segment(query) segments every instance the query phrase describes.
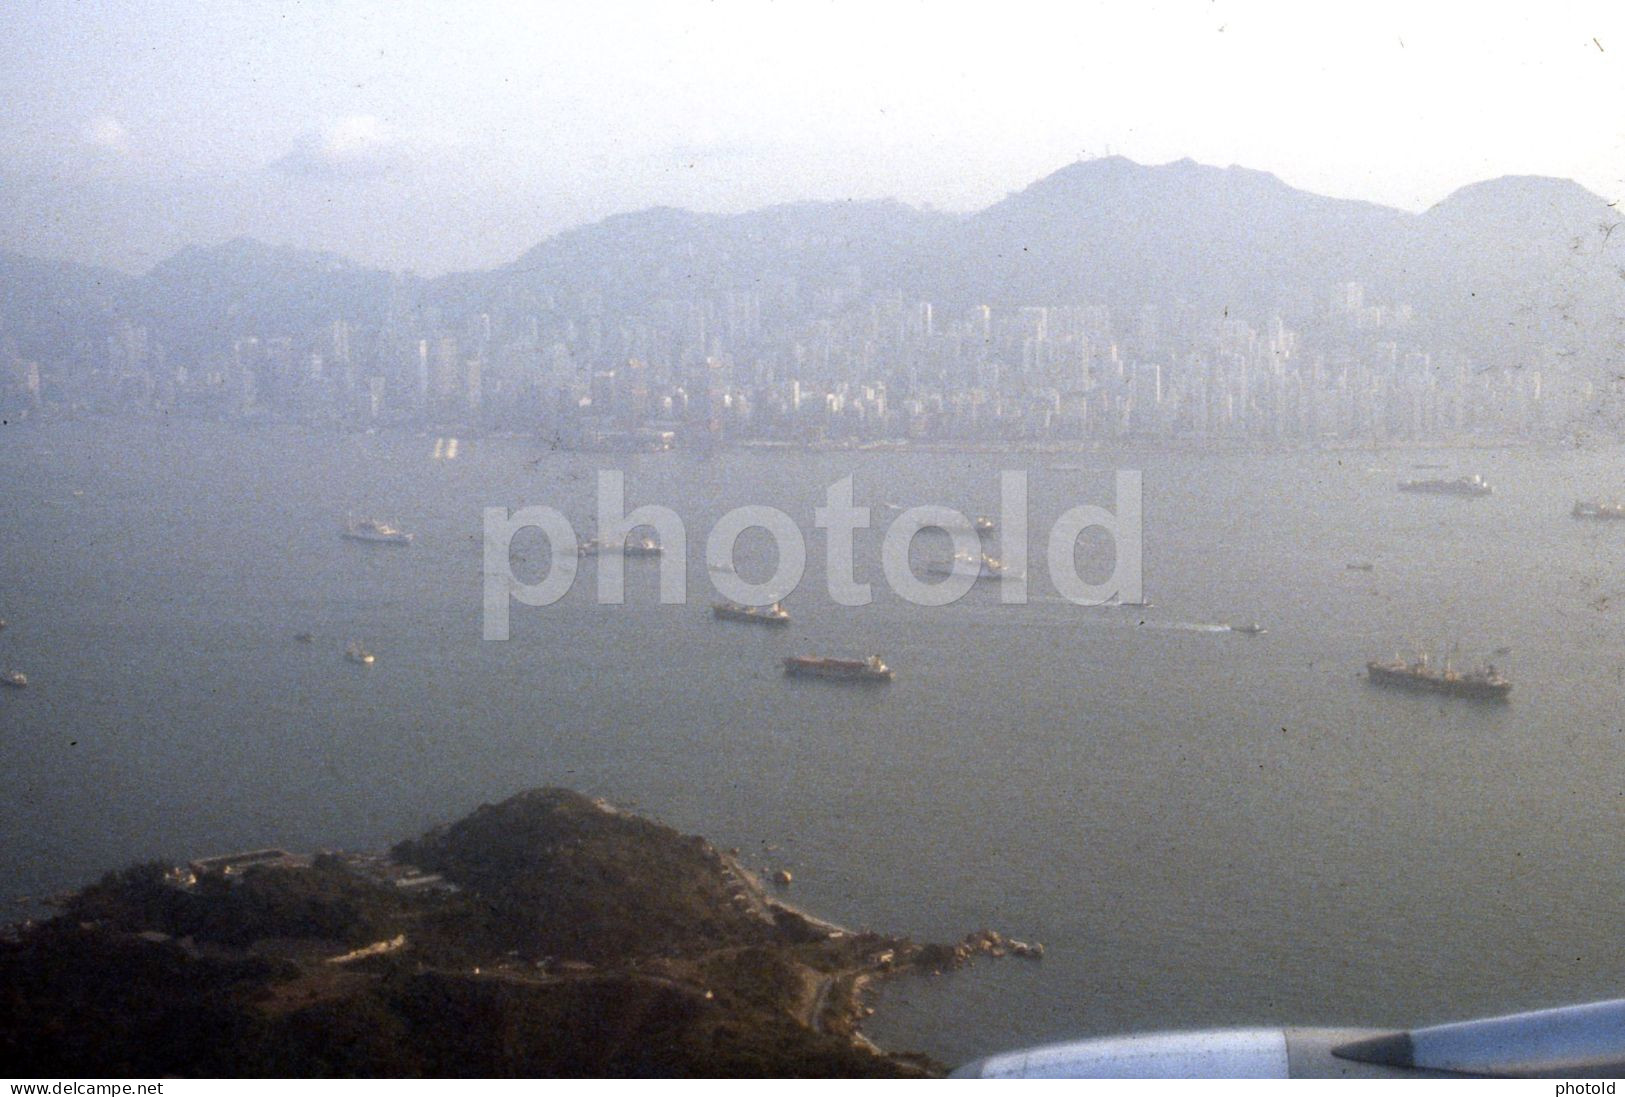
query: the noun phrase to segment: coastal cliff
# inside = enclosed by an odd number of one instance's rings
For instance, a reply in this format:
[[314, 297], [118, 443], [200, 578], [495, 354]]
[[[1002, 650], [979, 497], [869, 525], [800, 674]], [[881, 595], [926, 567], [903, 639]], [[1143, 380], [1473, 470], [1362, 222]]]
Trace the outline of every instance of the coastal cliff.
[[980, 952], [1002, 953], [1001, 938], [981, 932], [956, 945], [919, 945], [902, 938], [843, 931], [778, 903], [743, 866], [705, 841], [567, 790], [528, 791], [374, 856], [263, 851], [178, 866], [156, 862], [125, 869], [66, 899], [56, 918], [15, 928], [0, 945], [0, 1055], [19, 1075], [384, 1076], [933, 1076], [943, 1068], [921, 1057], [879, 1052], [857, 1032], [864, 990], [874, 979], [954, 967]]

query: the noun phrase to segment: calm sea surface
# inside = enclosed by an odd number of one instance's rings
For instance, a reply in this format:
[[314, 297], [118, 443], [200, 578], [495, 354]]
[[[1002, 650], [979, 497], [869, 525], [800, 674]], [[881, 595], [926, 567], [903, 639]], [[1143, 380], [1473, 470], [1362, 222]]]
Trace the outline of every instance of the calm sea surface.
[[[619, 458], [553, 453], [522, 440], [462, 440], [453, 459], [433, 435], [335, 436], [282, 427], [243, 431], [205, 424], [75, 422], [0, 426], [0, 668], [26, 671], [31, 687], [0, 694], [0, 877], [10, 898], [57, 891], [139, 858], [188, 858], [255, 846], [377, 848], [527, 787], [557, 783], [607, 797], [795, 874], [793, 899], [832, 920], [943, 941], [985, 925], [1048, 945], [1042, 963], [1007, 960], [889, 986], [868, 1032], [881, 1043], [953, 1061], [1042, 1040], [1139, 1028], [1252, 1023], [1406, 1025], [1625, 994], [1625, 525], [1572, 521], [1575, 498], [1625, 496], [1625, 452], [1596, 449], [1242, 455], [667, 454]], [[629, 560], [627, 605], [597, 606], [591, 560], [563, 603], [514, 609], [510, 641], [481, 641], [481, 508], [550, 504], [591, 536], [597, 469], [623, 468], [630, 502], [671, 504], [689, 522], [688, 605], [657, 605], [654, 561]], [[1000, 469], [1029, 470], [1034, 544], [1030, 604], [1002, 606], [991, 583], [946, 608], [910, 606], [887, 590], [877, 552], [895, 501], [997, 515]], [[782, 632], [712, 621], [702, 538], [726, 509], [761, 502], [783, 508], [809, 533], [809, 580], [787, 602], [795, 623]], [[1144, 471], [1146, 610], [1074, 606], [1057, 597], [1041, 566], [1047, 524], [1066, 506], [1110, 503], [1114, 468]], [[1413, 643], [1497, 660], [1517, 686], [1502, 707], [1380, 690], [1356, 677], [1364, 662]], [[849, 474], [875, 525], [859, 534], [859, 577], [874, 583], [874, 604], [844, 609], [823, 590], [824, 539], [811, 520], [829, 485]], [[899, 673], [890, 687], [859, 689], [783, 679], [777, 660], [789, 653], [882, 654]], [[1473, 473], [1492, 480], [1496, 495], [1476, 500], [1398, 494], [1396, 478]], [[393, 520], [418, 536], [407, 550], [354, 544], [337, 536], [348, 512]], [[741, 571], [760, 579], [774, 559], [765, 539], [740, 541]], [[370, 670], [342, 660], [352, 638], [379, 655]], [[1216, 627], [1242, 619], [1269, 627], [1255, 638]]]

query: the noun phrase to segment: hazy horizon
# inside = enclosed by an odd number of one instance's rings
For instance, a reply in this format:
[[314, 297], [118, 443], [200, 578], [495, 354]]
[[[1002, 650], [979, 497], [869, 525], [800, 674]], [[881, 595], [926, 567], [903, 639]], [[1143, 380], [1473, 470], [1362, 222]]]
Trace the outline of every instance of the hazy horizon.
[[[315, 238], [301, 241], [277, 240], [251, 226], [205, 238], [179, 240], [174, 248], [137, 265], [0, 246], [0, 250], [7, 250], [44, 261], [65, 261], [112, 269], [135, 276], [143, 275], [174, 255], [189, 248], [209, 249], [224, 246], [235, 240], [248, 239], [270, 246], [332, 255], [368, 267], [430, 277], [486, 270], [508, 264], [549, 239], [620, 216], [634, 215], [662, 208], [680, 209], [702, 215], [733, 216], [786, 206], [829, 204], [840, 199], [794, 198], [736, 210], [710, 210], [660, 203], [617, 210], [561, 226], [538, 237], [512, 240], [511, 254], [499, 255], [478, 265], [441, 269], [423, 269], [421, 264], [394, 265], [371, 262], [359, 254], [343, 251]], [[920, 211], [941, 212], [957, 216], [971, 216], [1054, 175], [1080, 165], [1116, 159], [1150, 170], [1169, 168], [1188, 163], [1202, 169], [1261, 172], [1291, 187], [1291, 183], [1272, 173], [1243, 164], [1224, 165], [1199, 163], [1186, 156], [1162, 163], [1143, 163], [1115, 153], [1075, 160], [1052, 169], [980, 207], [949, 210], [931, 203], [915, 203], [891, 196], [847, 200], [869, 203], [899, 202]], [[1440, 202], [1465, 189], [1498, 179], [1539, 178], [1584, 184], [1560, 177], [1512, 174], [1465, 182], [1440, 198]], [[1432, 203], [1423, 210], [1411, 210], [1367, 199], [1348, 198], [1292, 187], [1303, 193], [1369, 204], [1406, 213], [1419, 213], [1440, 203]], [[1600, 201], [1608, 200], [1585, 188]]]
[[187, 244], [208, 245], [241, 235], [430, 275], [499, 265], [559, 231], [657, 205], [725, 215], [793, 201], [894, 199], [918, 207], [973, 212], [1075, 161], [1117, 153], [1145, 165], [1188, 159], [1267, 172], [1303, 191], [1419, 212], [1468, 184], [1512, 174], [1572, 179], [1610, 202], [1625, 194], [1625, 138], [1609, 112], [1625, 95], [1625, 15], [1598, 5], [1476, 10], [1468, 27], [1447, 13], [1379, 5], [1332, 13], [1226, 2], [1072, 9], [885, 6], [625, 5], [596, 11], [497, 4], [470, 9], [362, 4], [318, 12], [243, 5], [196, 10], [166, 2], [100, 13], [93, 27], [73, 5], [44, 3], [16, 16], [0, 69], [0, 183], [7, 193], [0, 248], [141, 272]]

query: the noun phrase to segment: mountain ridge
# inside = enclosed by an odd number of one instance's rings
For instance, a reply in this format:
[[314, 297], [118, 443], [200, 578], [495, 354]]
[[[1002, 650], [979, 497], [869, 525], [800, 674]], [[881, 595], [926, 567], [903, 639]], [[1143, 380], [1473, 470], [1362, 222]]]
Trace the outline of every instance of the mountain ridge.
[[[921, 209], [896, 200], [788, 202], [736, 214], [700, 213], [669, 205], [621, 213], [544, 237], [502, 265], [421, 279], [367, 266], [331, 252], [271, 245], [241, 235], [213, 245], [188, 245], [134, 278], [102, 277], [71, 265], [56, 279], [5, 276], [0, 334], [22, 335], [23, 353], [57, 354], [76, 318], [92, 324], [113, 305], [181, 355], [221, 354], [236, 335], [300, 335], [335, 319], [375, 325], [407, 286], [412, 306], [452, 324], [457, 316], [563, 302], [626, 316], [687, 299], [753, 294], [793, 308], [827, 308], [880, 293], [952, 306], [1102, 304], [1126, 322], [1144, 310], [1314, 322], [1335, 286], [1359, 282], [1369, 301], [1414, 304], [1417, 334], [1496, 360], [1528, 358], [1552, 341], [1599, 359], [1611, 354], [1625, 310], [1625, 241], [1615, 209], [1575, 181], [1539, 176], [1507, 176], [1467, 185], [1421, 213], [1301, 191], [1268, 172], [1183, 159], [1152, 166], [1113, 156], [1072, 162], [972, 214]], [[1509, 337], [1501, 316], [1526, 317]]]

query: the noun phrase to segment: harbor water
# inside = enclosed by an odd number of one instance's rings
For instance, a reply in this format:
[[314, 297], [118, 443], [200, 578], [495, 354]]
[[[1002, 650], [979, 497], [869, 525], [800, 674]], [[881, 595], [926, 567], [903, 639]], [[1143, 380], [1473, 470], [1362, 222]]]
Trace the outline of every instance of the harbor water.
[[[334, 434], [283, 426], [81, 421], [0, 426], [0, 670], [26, 672], [29, 687], [0, 694], [0, 875], [8, 901], [60, 891], [137, 860], [190, 858], [250, 847], [375, 849], [528, 787], [565, 784], [704, 835], [764, 871], [791, 870], [795, 902], [838, 923], [950, 941], [983, 926], [1047, 946], [1042, 962], [1007, 959], [883, 987], [868, 1033], [884, 1046], [925, 1051], [949, 1063], [1044, 1040], [1138, 1029], [1243, 1024], [1414, 1025], [1621, 994], [1625, 915], [1625, 524], [1572, 519], [1574, 500], [1625, 496], [1618, 447], [1270, 454], [794, 452], [565, 454], [526, 439]], [[628, 503], [672, 506], [688, 525], [687, 602], [659, 604], [659, 558], [628, 559], [625, 603], [598, 604], [595, 559], [584, 559], [570, 595], [550, 607], [512, 606], [510, 639], [482, 640], [483, 508], [553, 506], [591, 537], [599, 470], [623, 471]], [[1002, 471], [1028, 472], [1030, 540], [1026, 604], [1004, 604], [991, 581], [946, 607], [912, 605], [887, 585], [878, 550], [897, 506], [934, 504], [998, 518]], [[1114, 471], [1143, 474], [1145, 608], [1071, 605], [1047, 578], [1043, 541], [1057, 514], [1079, 503], [1113, 507]], [[779, 507], [806, 533], [809, 566], [782, 629], [714, 618], [704, 538], [724, 513], [743, 504]], [[1515, 685], [1506, 704], [1378, 688], [1358, 676], [1365, 663], [1417, 647], [1468, 665], [1490, 657]], [[825, 535], [813, 522], [829, 486], [848, 476], [873, 522], [856, 534], [857, 579], [871, 583], [870, 604], [842, 606], [825, 589]], [[860, 686], [783, 675], [790, 654], [884, 657], [896, 680]], [[1484, 499], [1399, 493], [1398, 479], [1479, 473], [1496, 488]], [[341, 538], [347, 517], [376, 517], [415, 534], [406, 548]], [[760, 580], [775, 560], [759, 530], [738, 541], [739, 573]], [[546, 551], [521, 536], [511, 566], [532, 578]], [[918, 537], [916, 560], [951, 551], [944, 536]], [[344, 660], [352, 640], [377, 656], [371, 667]]]

